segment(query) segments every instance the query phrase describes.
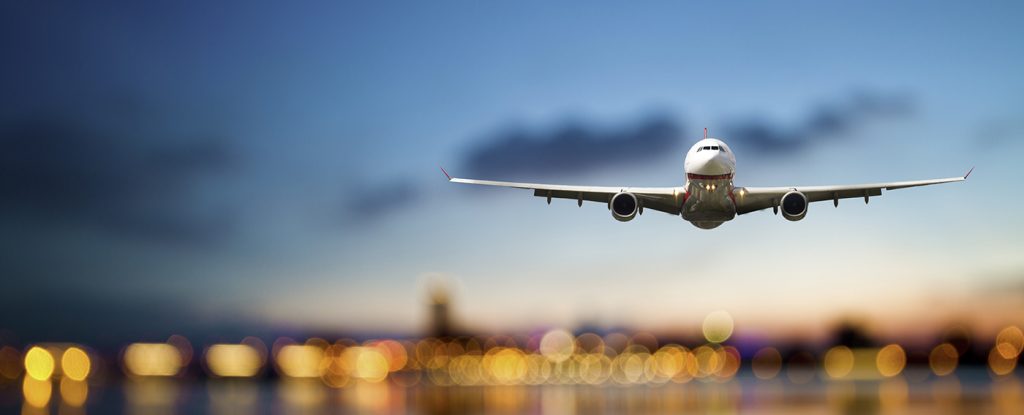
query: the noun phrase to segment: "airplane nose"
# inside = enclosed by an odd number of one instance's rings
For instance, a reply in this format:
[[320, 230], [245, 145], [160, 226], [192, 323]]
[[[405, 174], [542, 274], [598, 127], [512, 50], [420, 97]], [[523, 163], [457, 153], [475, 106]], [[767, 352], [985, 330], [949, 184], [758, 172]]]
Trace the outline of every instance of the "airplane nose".
[[724, 154], [718, 153], [712, 155], [706, 159], [705, 159], [700, 168], [701, 174], [712, 175], [717, 175], [728, 174], [732, 172], [731, 160]]

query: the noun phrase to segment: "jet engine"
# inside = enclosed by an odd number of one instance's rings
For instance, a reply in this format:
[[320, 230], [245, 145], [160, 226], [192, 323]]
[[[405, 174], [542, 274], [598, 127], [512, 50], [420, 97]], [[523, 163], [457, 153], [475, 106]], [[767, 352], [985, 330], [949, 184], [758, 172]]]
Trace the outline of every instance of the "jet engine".
[[787, 220], [794, 221], [798, 221], [802, 219], [806, 216], [808, 205], [808, 199], [803, 193], [794, 190], [784, 195], [781, 200], [781, 208], [783, 215]]
[[632, 220], [636, 215], [640, 208], [638, 200], [634, 194], [622, 192], [614, 195], [610, 202], [610, 209], [614, 218], [619, 221], [626, 222]]

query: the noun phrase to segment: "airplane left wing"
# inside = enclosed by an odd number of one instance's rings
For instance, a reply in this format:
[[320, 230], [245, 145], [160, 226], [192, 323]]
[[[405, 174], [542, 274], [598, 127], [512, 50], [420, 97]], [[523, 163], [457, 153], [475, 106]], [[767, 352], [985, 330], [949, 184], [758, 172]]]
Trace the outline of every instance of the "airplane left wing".
[[880, 196], [883, 190], [894, 190], [912, 187], [923, 186], [962, 181], [966, 180], [973, 168], [963, 176], [938, 179], [867, 184], [830, 186], [761, 187], [763, 188], [754, 187], [736, 188], [733, 192], [738, 214], [742, 214], [779, 206], [780, 200], [785, 194], [795, 190], [804, 194], [809, 202], [827, 201], [831, 199], [837, 207], [839, 199], [864, 197], [866, 203], [871, 196]]
[[458, 178], [454, 178], [441, 168], [450, 182], [479, 185], [503, 187], [533, 190], [534, 197], [546, 197], [549, 204], [552, 198], [576, 200], [581, 207], [584, 201], [596, 202], [610, 204], [611, 198], [618, 193], [630, 193], [636, 196], [641, 208], [651, 209], [675, 215], [679, 214], [683, 200], [685, 189], [681, 187], [618, 187], [558, 185], [481, 180]]

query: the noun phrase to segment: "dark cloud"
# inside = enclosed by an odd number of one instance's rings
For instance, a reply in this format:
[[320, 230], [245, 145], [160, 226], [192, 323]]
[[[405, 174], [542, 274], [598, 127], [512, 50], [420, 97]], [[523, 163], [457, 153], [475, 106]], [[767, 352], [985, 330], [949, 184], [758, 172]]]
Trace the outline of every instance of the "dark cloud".
[[[697, 138], [699, 133], [685, 134], [686, 123], [677, 118], [655, 114], [628, 126], [616, 129], [603, 128], [580, 121], [567, 122], [562, 127], [546, 130], [510, 129], [484, 139], [465, 151], [461, 173], [473, 177], [523, 180], [555, 172], [584, 172], [649, 161], [665, 154], [684, 150], [685, 146]], [[903, 117], [913, 113], [915, 107], [913, 98], [907, 94], [859, 90], [840, 99], [814, 104], [794, 123], [755, 116], [735, 117], [723, 122], [713, 136], [722, 138], [742, 152], [766, 155], [782, 155], [823, 141], [844, 138], [868, 122], [880, 119]]]
[[207, 139], [169, 140], [137, 135], [114, 128], [99, 128], [70, 117], [37, 117], [17, 120], [0, 126], [0, 196], [3, 200], [0, 211], [43, 224], [61, 226], [90, 226], [118, 234], [136, 236], [160, 241], [185, 242], [210, 241], [223, 233], [228, 222], [226, 215], [208, 212], [197, 208], [194, 198], [196, 186], [224, 170], [234, 162], [231, 152], [224, 141]]
[[813, 105], [802, 118], [793, 123], [769, 120], [763, 117], [736, 118], [723, 123], [721, 134], [715, 134], [725, 140], [740, 151], [768, 154], [789, 153], [826, 140], [843, 138], [868, 122], [881, 119], [904, 117], [913, 113], [915, 107], [913, 98], [907, 94], [893, 93], [880, 93], [865, 90], [852, 93], [844, 99]]
[[363, 223], [367, 221], [374, 220], [399, 209], [416, 204], [420, 198], [420, 193], [414, 182], [406, 179], [396, 179], [389, 182], [378, 183], [373, 185], [361, 185], [351, 186], [346, 192], [343, 210], [346, 216], [354, 219], [345, 223]]
[[511, 129], [485, 139], [483, 143], [468, 150], [465, 154], [462, 169], [468, 175], [484, 178], [520, 177], [555, 172], [583, 172], [596, 170], [607, 167], [644, 161], [677, 149], [680, 144], [680, 133], [685, 130], [680, 123], [666, 116], [651, 116], [635, 124], [616, 129], [609, 129], [595, 126], [582, 122], [569, 122], [558, 128], [546, 131], [531, 131], [524, 129]]

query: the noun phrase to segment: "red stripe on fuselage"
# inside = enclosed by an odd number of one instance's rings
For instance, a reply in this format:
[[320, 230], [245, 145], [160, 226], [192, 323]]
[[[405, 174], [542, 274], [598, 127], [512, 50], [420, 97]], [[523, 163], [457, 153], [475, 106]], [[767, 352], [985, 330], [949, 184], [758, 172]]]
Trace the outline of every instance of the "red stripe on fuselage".
[[723, 180], [732, 179], [734, 175], [730, 173], [731, 174], [713, 175], [703, 175], [699, 174], [687, 173], [687, 178], [693, 180]]

